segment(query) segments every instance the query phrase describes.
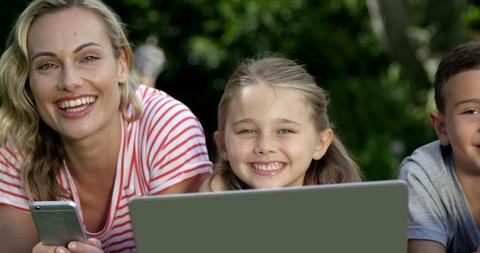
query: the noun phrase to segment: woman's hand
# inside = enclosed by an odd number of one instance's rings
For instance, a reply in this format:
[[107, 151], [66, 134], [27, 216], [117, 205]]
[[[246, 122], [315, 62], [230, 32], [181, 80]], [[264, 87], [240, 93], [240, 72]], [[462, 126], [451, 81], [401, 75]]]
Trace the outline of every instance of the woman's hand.
[[40, 243], [36, 244], [31, 253], [103, 253], [100, 241], [94, 238], [89, 238], [86, 243], [79, 242], [75, 241], [69, 243], [67, 248], [60, 246], [47, 246], [40, 242]]

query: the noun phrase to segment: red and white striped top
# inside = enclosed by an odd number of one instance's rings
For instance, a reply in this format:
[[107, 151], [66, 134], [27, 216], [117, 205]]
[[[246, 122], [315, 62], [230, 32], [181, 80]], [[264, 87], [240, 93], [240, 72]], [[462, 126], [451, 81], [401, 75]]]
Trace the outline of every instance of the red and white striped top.
[[[209, 160], [203, 130], [198, 120], [185, 105], [161, 91], [143, 86], [138, 86], [137, 94], [143, 105], [143, 115], [139, 120], [132, 122], [123, 121], [122, 138], [113, 192], [105, 226], [101, 231], [94, 233], [86, 232], [90, 237], [94, 237], [100, 240], [105, 252], [136, 252], [132, 227], [128, 207], [128, 202], [132, 197], [160, 194], [168, 188], [194, 176], [204, 173], [211, 173], [212, 165]], [[4, 204], [22, 211], [29, 212], [29, 201], [21, 185], [20, 178], [20, 169], [21, 158], [18, 152], [12, 146], [0, 148], [0, 205]], [[73, 196], [73, 200], [81, 207], [75, 185], [65, 165], [58, 174], [58, 179], [62, 186]]]

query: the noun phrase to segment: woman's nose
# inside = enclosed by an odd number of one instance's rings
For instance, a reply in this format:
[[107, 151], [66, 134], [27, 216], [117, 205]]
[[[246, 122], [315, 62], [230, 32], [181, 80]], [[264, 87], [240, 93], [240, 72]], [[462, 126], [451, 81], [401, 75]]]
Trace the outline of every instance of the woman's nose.
[[61, 90], [71, 91], [75, 89], [77, 87], [81, 85], [81, 79], [79, 75], [79, 71], [75, 68], [74, 64], [67, 63], [62, 66], [62, 77], [57, 87]]

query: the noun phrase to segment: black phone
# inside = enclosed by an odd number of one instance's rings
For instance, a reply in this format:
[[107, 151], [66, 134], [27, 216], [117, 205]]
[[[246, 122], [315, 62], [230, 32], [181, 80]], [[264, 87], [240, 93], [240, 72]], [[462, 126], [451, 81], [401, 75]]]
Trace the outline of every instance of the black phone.
[[46, 245], [67, 246], [68, 242], [75, 241], [86, 242], [86, 236], [84, 230], [84, 226], [80, 219], [79, 212], [76, 204], [71, 201], [35, 201], [30, 205], [31, 214], [41, 241]]

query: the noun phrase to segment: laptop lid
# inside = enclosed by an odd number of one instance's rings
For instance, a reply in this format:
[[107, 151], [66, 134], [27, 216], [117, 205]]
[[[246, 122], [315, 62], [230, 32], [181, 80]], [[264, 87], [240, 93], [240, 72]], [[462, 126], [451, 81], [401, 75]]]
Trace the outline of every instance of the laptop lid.
[[402, 253], [406, 252], [407, 238], [407, 188], [405, 182], [397, 180], [352, 183], [284, 188], [271, 190], [250, 190], [213, 193], [194, 193], [135, 198], [130, 202], [129, 206], [138, 253], [163, 252], [206, 252], [210, 253], [251, 252], [299, 253], [304, 252], [337, 252]]

